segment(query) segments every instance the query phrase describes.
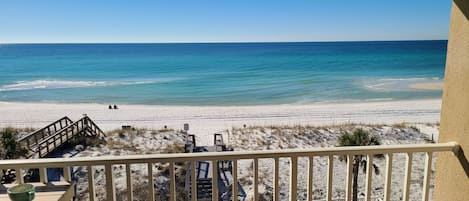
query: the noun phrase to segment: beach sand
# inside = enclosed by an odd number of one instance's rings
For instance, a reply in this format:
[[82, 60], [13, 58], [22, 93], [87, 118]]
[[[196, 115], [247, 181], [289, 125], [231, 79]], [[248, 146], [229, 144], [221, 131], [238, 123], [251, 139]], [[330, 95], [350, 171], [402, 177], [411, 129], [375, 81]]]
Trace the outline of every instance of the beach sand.
[[189, 133], [196, 134], [199, 144], [212, 144], [212, 134], [236, 127], [255, 125], [259, 126], [278, 125], [328, 125], [350, 123], [392, 124], [404, 122], [427, 123], [434, 123], [439, 121], [441, 100], [437, 99], [430, 100], [420, 100], [352, 103], [332, 103], [301, 105], [274, 105], [252, 106], [168, 106], [146, 105], [119, 105], [119, 110], [108, 109], [108, 105], [98, 104], [65, 104], [0, 102], [0, 127], [29, 127], [40, 128], [64, 116], [68, 116], [73, 120], [77, 120], [85, 114], [95, 121], [103, 130], [107, 131], [119, 128], [123, 125], [130, 125], [136, 127], [152, 129], [159, 129], [166, 125], [170, 128], [182, 129], [184, 123], [190, 123]]

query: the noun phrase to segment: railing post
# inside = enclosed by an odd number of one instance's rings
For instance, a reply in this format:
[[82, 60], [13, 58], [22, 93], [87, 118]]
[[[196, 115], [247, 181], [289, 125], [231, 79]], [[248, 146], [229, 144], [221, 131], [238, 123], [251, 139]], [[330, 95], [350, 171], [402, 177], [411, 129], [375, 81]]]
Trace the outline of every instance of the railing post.
[[53, 139], [54, 150], [56, 147], [57, 149], [57, 144], [56, 140], [57, 142], [56, 135], [54, 135], [52, 139]]
[[[96, 200], [95, 189], [94, 174], [93, 167], [90, 165], [87, 166], [88, 176], [88, 183], [89, 197], [90, 201], [92, 201]], [[109, 199], [109, 194], [108, 197]], [[106, 177], [107, 179], [107, 176]]]
[[366, 188], [365, 201], [371, 201], [371, 189], [372, 175], [373, 159], [373, 155], [371, 154], [369, 154], [365, 157], [367, 157], [366, 174]]
[[295, 157], [291, 157], [290, 170], [290, 201], [297, 201], [297, 176], [298, 178], [297, 171], [298, 163], [298, 159], [295, 155]]
[[347, 170], [346, 187], [346, 192], [345, 196], [347, 198], [344, 200], [349, 201], [353, 200], [352, 199], [352, 197], [353, 191], [352, 193], [353, 175], [353, 170], [354, 156], [352, 155], [347, 155]]
[[47, 140], [46, 143], [46, 152], [47, 150], [46, 154], [49, 153], [49, 140]]
[[431, 152], [426, 152], [425, 166], [424, 175], [424, 179], [422, 195], [422, 201], [428, 201], [429, 199], [429, 190], [431, 173], [432, 159], [433, 153]]
[[170, 201], [176, 201], [176, 186], [175, 177], [174, 162], [169, 162], [170, 174]]
[[406, 159], [405, 176], [403, 192], [403, 201], [408, 201], [409, 199], [409, 194], [411, 177], [412, 163], [412, 152], [408, 152], [410, 153], [406, 153]]
[[327, 201], [331, 201], [332, 199], [332, 190], [333, 184], [332, 186], [333, 178], [333, 155], [329, 155], [328, 158], [328, 168], [327, 185], [327, 190], [326, 199]]
[[63, 168], [64, 180], [67, 182], [71, 182], [72, 178], [71, 180], [71, 173], [70, 168], [72, 167], [65, 167]]
[[307, 195], [307, 199], [308, 201], [312, 201], [313, 199], [313, 188], [314, 170], [314, 157], [312, 156], [309, 157], [308, 172], [308, 176]]
[[63, 142], [63, 132], [62, 132], [59, 137], [60, 137], [60, 143], [62, 146]]
[[219, 200], [218, 191], [218, 161], [216, 160], [212, 160], [212, 201], [217, 201]]
[[232, 199], [233, 201], [237, 201], [238, 199], [238, 175], [237, 171], [238, 171], [237, 167], [238, 167], [236, 158], [232, 161], [233, 165], [232, 174], [233, 175], [232, 188]]
[[15, 170], [17, 183], [22, 184], [24, 183], [23, 173], [22, 175], [23, 170], [20, 168], [19, 168]]
[[115, 185], [113, 179], [113, 169], [112, 164], [109, 163], [105, 165], [106, 186], [106, 200], [109, 201], [115, 201]]
[[258, 160], [256, 157], [253, 161], [253, 176], [254, 176], [253, 180], [254, 196], [254, 201], [258, 201], [259, 200], [258, 189]]
[[38, 145], [38, 142], [37, 135], [34, 135], [35, 144]]
[[196, 176], [197, 168], [197, 161], [191, 161], [190, 166], [191, 185], [191, 201], [197, 201], [197, 180]]
[[388, 153], [387, 155], [386, 153], [386, 176], [384, 190], [384, 201], [390, 201], [391, 196], [391, 185], [392, 167], [392, 161], [393, 155], [392, 153]]
[[126, 165], [126, 174], [127, 190], [127, 199], [128, 201], [132, 201], [133, 199], [133, 192], [131, 176], [131, 165], [132, 164], [128, 163]]
[[39, 172], [40, 182], [45, 184], [49, 182], [48, 181], [47, 168], [39, 168]]
[[150, 196], [149, 194], [149, 199], [152, 201], [156, 200], [155, 199], [154, 183], [153, 176], [153, 165], [152, 163], [148, 163], [148, 173], [149, 187], [148, 185]]
[[275, 157], [274, 160], [274, 176], [273, 183], [274, 187], [273, 198], [274, 201], [278, 201], [279, 199], [279, 158]]

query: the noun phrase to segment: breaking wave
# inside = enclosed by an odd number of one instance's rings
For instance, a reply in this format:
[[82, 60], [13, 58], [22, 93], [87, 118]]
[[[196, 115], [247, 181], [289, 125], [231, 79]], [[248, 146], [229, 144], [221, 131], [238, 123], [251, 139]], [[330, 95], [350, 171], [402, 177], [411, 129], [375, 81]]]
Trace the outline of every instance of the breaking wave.
[[16, 91], [27, 90], [48, 89], [57, 89], [74, 88], [97, 87], [113, 86], [124, 85], [134, 85], [147, 84], [164, 83], [174, 81], [179, 79], [156, 79], [158, 80], [140, 81], [78, 81], [56, 80], [42, 80], [22, 81], [18, 81], [14, 83], [1, 86], [0, 91]]
[[416, 90], [410, 86], [418, 84], [440, 84], [444, 81], [437, 77], [424, 77], [420, 78], [388, 78], [369, 80], [364, 81], [364, 87], [369, 90], [378, 91], [409, 91]]

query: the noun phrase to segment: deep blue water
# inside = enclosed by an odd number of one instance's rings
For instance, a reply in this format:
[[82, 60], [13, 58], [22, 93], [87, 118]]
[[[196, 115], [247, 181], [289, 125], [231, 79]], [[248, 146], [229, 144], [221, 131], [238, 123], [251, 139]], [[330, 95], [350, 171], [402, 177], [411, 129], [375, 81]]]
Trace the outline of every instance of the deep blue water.
[[447, 41], [394, 41], [392, 42], [316, 42], [294, 43], [227, 43], [157, 44], [0, 44], [0, 101], [43, 102], [115, 103], [173, 105], [247, 105], [270, 104], [302, 104], [322, 102], [345, 102], [437, 98], [441, 96], [441, 90], [419, 90], [410, 88], [409, 85], [422, 82], [441, 82], [444, 74]]

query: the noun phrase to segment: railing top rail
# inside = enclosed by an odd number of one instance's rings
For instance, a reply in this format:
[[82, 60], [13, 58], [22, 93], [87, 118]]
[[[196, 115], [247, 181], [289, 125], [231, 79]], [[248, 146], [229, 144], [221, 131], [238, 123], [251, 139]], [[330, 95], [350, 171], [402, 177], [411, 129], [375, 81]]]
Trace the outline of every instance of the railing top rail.
[[174, 162], [193, 161], [216, 160], [250, 159], [259, 158], [271, 158], [294, 157], [312, 156], [349, 155], [383, 154], [392, 153], [432, 152], [450, 152], [457, 153], [459, 146], [456, 142], [448, 142], [450, 143], [427, 144], [390, 145], [372, 146], [360, 146], [338, 147], [303, 149], [273, 150], [249, 151], [221, 152], [183, 153], [173, 154], [130, 155], [128, 156], [111, 156], [67, 158], [57, 158], [17, 160], [6, 160], [0, 161], [0, 167], [6, 169], [10, 169], [28, 167], [52, 167], [75, 166], [96, 165], [115, 164], [146, 163], [151, 162], [155, 163], [160, 162]]
[[26, 139], [30, 138], [40, 132], [48, 128], [61, 121], [66, 120], [71, 123], [72, 121], [69, 117], [65, 116], [60, 119], [54, 122], [49, 124], [46, 126], [31, 133], [17, 140], [17, 142], [21, 143], [23, 141], [28, 140]]

